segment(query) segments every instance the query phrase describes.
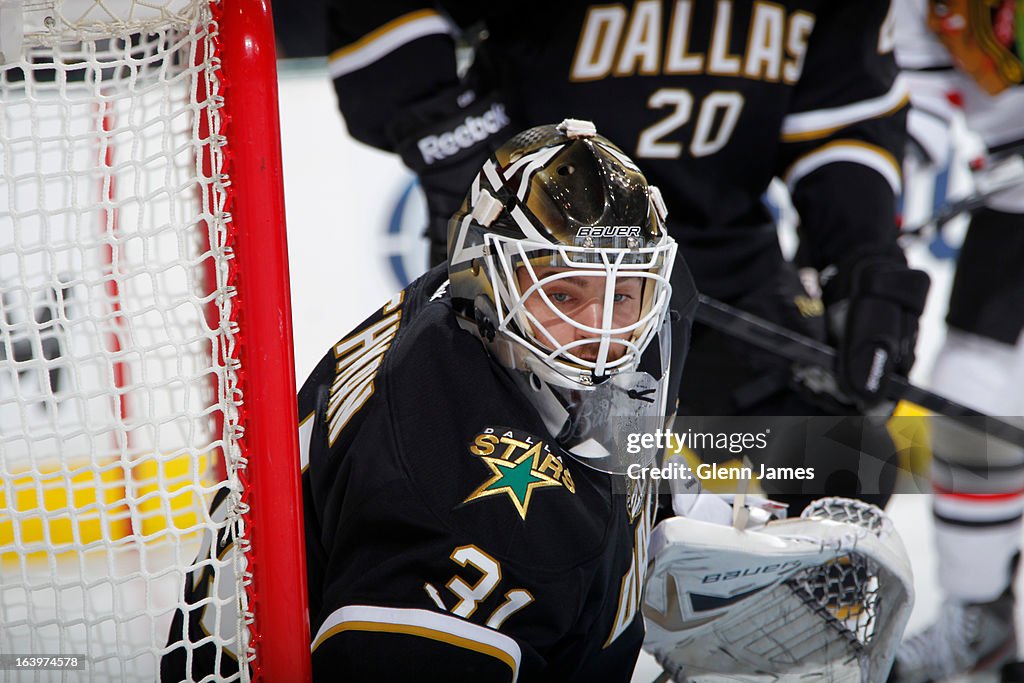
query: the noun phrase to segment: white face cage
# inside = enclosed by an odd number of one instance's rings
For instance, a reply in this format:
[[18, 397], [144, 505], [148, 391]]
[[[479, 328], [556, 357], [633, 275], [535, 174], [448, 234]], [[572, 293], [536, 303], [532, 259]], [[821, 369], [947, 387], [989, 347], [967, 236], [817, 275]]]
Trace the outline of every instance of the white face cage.
[[[575, 247], [503, 237], [488, 233], [485, 237], [485, 261], [496, 307], [497, 331], [519, 348], [529, 352], [525, 362], [542, 379], [557, 386], [586, 389], [610, 375], [635, 370], [644, 350], [658, 332], [668, 310], [671, 292], [670, 277], [677, 244], [667, 237], [658, 246], [638, 248], [605, 248]], [[572, 278], [599, 279], [600, 325], [588, 324], [575, 319], [565, 312], [546, 290], [553, 283]], [[640, 280], [641, 291], [637, 318], [625, 321], [616, 319], [618, 287], [628, 280]], [[566, 325], [560, 334], [553, 333], [534, 311], [541, 302], [549, 318]], [[520, 275], [525, 275], [526, 287], [520, 286]], [[533, 311], [526, 304], [532, 301]]]

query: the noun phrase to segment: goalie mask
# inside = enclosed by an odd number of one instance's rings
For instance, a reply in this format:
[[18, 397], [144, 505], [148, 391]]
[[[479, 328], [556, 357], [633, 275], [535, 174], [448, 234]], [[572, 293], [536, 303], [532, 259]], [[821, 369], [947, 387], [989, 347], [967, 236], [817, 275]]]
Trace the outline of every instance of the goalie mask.
[[604, 471], [623, 472], [629, 464], [650, 462], [656, 453], [627, 454], [621, 443], [625, 426], [664, 414], [670, 344], [667, 317], [676, 244], [665, 229], [665, 208], [658, 193], [629, 158], [585, 121], [567, 120], [557, 126], [541, 126], [524, 131], [502, 146], [474, 179], [469, 194], [449, 225], [450, 294], [461, 325], [479, 337], [499, 364], [511, 370], [564, 448], [588, 464]]

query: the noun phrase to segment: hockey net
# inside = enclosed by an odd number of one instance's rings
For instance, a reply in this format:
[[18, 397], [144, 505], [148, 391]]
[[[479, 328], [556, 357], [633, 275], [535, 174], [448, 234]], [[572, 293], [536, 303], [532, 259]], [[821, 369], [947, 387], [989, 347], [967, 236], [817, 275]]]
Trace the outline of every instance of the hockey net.
[[[39, 672], [39, 680], [155, 680], [186, 572], [232, 560], [239, 581], [211, 592], [203, 623], [217, 624], [207, 639], [248, 663], [236, 676], [302, 680], [307, 656], [294, 421], [294, 388], [287, 281], [272, 31], [266, 3], [244, 0], [14, 0], [0, 5], [0, 474], [0, 654], [85, 655], [81, 673]], [[244, 553], [194, 558], [202, 540], [230, 528]], [[227, 518], [211, 519], [207, 504], [222, 489], [229, 497]], [[274, 537], [274, 553], [266, 552], [262, 537]]]
[[679, 518], [667, 520], [667, 526], [655, 531], [645, 611], [649, 633], [646, 644], [674, 681], [700, 683], [732, 681], [751, 683], [811, 681], [855, 683], [885, 681], [913, 603], [913, 585], [909, 562], [889, 519], [877, 507], [852, 499], [828, 498], [813, 502], [798, 519], [770, 523], [758, 530], [742, 532]]

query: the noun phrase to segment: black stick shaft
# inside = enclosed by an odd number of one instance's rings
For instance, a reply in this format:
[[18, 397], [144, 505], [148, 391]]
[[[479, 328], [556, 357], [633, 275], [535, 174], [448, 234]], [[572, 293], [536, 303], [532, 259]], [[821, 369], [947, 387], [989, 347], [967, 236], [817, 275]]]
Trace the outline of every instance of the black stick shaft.
[[[784, 327], [733, 307], [705, 295], [700, 295], [696, 320], [712, 328], [793, 362], [821, 367], [834, 373], [838, 354], [834, 348]], [[887, 398], [891, 400], [906, 400], [968, 427], [1024, 448], [1024, 429], [999, 418], [972, 409], [945, 397], [914, 385], [904, 378], [890, 373], [887, 377]]]

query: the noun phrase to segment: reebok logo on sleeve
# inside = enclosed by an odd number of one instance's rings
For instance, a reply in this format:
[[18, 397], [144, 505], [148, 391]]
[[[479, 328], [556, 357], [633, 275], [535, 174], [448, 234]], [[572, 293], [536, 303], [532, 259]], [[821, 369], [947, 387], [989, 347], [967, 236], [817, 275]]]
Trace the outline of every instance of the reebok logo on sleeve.
[[416, 143], [424, 162], [428, 165], [446, 159], [487, 139], [509, 125], [510, 122], [503, 103], [493, 103], [481, 116], [467, 115], [463, 121], [453, 129], [439, 134], [425, 136]]

